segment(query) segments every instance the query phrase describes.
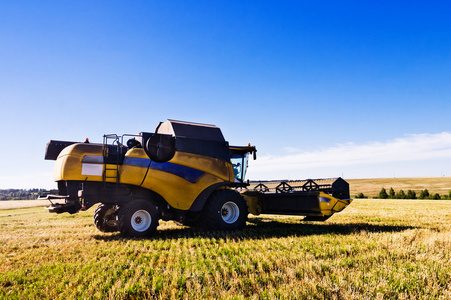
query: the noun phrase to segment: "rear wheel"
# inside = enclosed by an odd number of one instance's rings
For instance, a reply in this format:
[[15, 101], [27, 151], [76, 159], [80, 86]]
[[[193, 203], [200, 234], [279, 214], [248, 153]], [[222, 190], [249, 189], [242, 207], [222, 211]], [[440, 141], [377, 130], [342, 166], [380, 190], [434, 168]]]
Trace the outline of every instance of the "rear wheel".
[[216, 229], [231, 230], [239, 229], [244, 227], [247, 219], [248, 213], [247, 205], [243, 197], [238, 192], [227, 189], [222, 189], [213, 193], [210, 197], [204, 212], [204, 219], [208, 227]]
[[99, 204], [94, 213], [94, 223], [98, 230], [102, 231], [103, 232], [113, 232], [118, 231], [116, 211], [116, 207], [114, 205], [108, 204]]
[[128, 237], [141, 237], [148, 236], [155, 232], [158, 225], [159, 220], [157, 211], [156, 206], [152, 202], [145, 200], [135, 200], [128, 203], [121, 208], [118, 213], [118, 227], [122, 235]]

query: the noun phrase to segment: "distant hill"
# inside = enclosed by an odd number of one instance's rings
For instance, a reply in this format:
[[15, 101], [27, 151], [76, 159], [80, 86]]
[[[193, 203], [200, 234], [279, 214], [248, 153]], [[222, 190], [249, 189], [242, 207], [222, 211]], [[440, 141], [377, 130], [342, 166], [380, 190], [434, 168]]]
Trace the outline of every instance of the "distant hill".
[[384, 178], [362, 179], [345, 179], [350, 185], [350, 193], [353, 198], [358, 193], [363, 193], [365, 196], [374, 197], [378, 195], [382, 188], [384, 188], [388, 191], [392, 187], [396, 192], [402, 190], [405, 192], [412, 190], [418, 194], [423, 190], [427, 188], [430, 194], [448, 195], [451, 188], [451, 177], [417, 177], [413, 178]]

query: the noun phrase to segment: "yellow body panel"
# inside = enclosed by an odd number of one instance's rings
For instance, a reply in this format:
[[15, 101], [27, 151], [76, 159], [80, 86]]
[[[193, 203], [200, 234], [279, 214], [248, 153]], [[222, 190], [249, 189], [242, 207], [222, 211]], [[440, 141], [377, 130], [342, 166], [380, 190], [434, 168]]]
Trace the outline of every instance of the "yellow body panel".
[[[227, 163], [221, 160], [189, 153], [177, 152], [173, 158], [168, 163], [182, 166], [204, 172], [195, 182], [192, 182], [172, 173], [162, 170], [150, 169], [141, 186], [156, 192], [162, 196], [168, 203], [172, 207], [183, 210], [188, 210], [201, 192], [213, 184], [230, 181], [231, 174], [233, 174], [233, 167], [231, 163]], [[121, 182], [125, 183], [134, 184], [132, 176], [136, 176], [138, 167], [123, 165], [121, 173]], [[134, 156], [137, 158], [148, 158], [144, 151], [140, 155]], [[148, 169], [142, 168], [141, 172]], [[140, 175], [141, 180], [140, 183], [144, 177]], [[128, 157], [129, 153], [125, 155]]]
[[[335, 198], [330, 195], [323, 192], [320, 192], [319, 197], [319, 203], [322, 215], [325, 216], [329, 216], [337, 212], [341, 211], [348, 205], [352, 202], [352, 199], [343, 200]], [[321, 201], [322, 199], [321, 198], [329, 200], [327, 201]]]
[[170, 162], [178, 164], [206, 172], [223, 180], [233, 182], [234, 178], [233, 166], [230, 162], [226, 162], [222, 160], [195, 154], [180, 152], [176, 152], [175, 156], [170, 160]]
[[[152, 190], [162, 196], [172, 207], [183, 210], [188, 210], [201, 192], [210, 186], [217, 183], [234, 181], [233, 168], [232, 164], [218, 159], [194, 154], [177, 152], [173, 158], [168, 163], [160, 164], [153, 162], [149, 168], [150, 160], [142, 148], [133, 148], [125, 154], [124, 163], [118, 167], [120, 183], [138, 186]], [[103, 145], [78, 143], [67, 147], [60, 153], [56, 161], [54, 171], [54, 180], [87, 181], [102, 182], [105, 169], [103, 162]], [[176, 172], [178, 168], [183, 168], [184, 171], [194, 169], [197, 175], [191, 180], [184, 177]], [[116, 177], [116, 165], [107, 164], [106, 177]], [[107, 178], [106, 182], [116, 182], [115, 178]], [[176, 171], [171, 171], [171, 167], [176, 169]]]
[[[126, 165], [122, 165], [120, 168], [120, 182], [125, 184], [140, 185], [146, 175], [147, 167], [140, 166]], [[148, 159], [148, 157], [145, 153], [144, 149], [140, 148], [133, 148], [126, 153], [126, 158], [135, 158]]]
[[[142, 186], [146, 188], [154, 191], [161, 195], [168, 203], [168, 204], [177, 209], [185, 210], [189, 209], [199, 194], [205, 189], [213, 184], [222, 182], [224, 181], [210, 174], [206, 173], [199, 178], [196, 183], [192, 183], [180, 177], [163, 171], [151, 170], [147, 176]], [[167, 185], [169, 181], [172, 185]]]
[[[85, 155], [102, 156], [102, 152], [103, 146], [99, 144], [90, 144], [78, 143], [67, 147], [61, 151], [56, 161], [54, 169], [54, 180], [57, 181], [63, 180], [102, 181], [102, 180], [103, 164], [100, 164], [102, 167], [97, 166], [97, 172], [84, 171], [83, 165], [88, 166], [93, 164], [83, 164], [82, 160]], [[90, 175], [93, 174], [100, 174], [101, 175]]]

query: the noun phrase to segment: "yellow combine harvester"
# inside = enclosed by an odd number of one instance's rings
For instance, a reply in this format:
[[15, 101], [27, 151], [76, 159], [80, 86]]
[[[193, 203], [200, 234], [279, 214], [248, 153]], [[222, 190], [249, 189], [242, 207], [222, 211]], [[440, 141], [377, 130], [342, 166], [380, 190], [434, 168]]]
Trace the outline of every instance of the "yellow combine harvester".
[[249, 181], [245, 181], [248, 158], [251, 154], [256, 159], [256, 146], [229, 146], [218, 127], [211, 125], [169, 120], [158, 125], [154, 133], [143, 132], [136, 135], [105, 135], [103, 144], [82, 143], [51, 140], [47, 145], [45, 159], [56, 160], [54, 171], [54, 179], [58, 185], [58, 195], [48, 195], [42, 197], [51, 201], [55, 199], [64, 200], [64, 203], [53, 203], [48, 207], [49, 211], [59, 213], [68, 212], [72, 214], [100, 203], [94, 213], [94, 223], [99, 230], [105, 232], [121, 231], [121, 235], [135, 237], [151, 235], [156, 229], [160, 220], [172, 220], [185, 225], [203, 225], [209, 228], [230, 230], [242, 228], [245, 224], [249, 212], [255, 215], [269, 213], [307, 216], [304, 220], [325, 220], [333, 214], [342, 210], [352, 201], [349, 197], [349, 185], [340, 177], [331, 184], [318, 185], [313, 179], [303, 182], [283, 182], [271, 189], [262, 182], [249, 191]]

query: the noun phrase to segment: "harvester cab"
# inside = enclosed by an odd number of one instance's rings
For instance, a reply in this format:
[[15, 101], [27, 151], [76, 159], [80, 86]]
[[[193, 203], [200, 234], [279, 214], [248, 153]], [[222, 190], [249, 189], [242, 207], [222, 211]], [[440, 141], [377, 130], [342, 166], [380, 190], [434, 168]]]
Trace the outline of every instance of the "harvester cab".
[[[94, 213], [94, 222], [97, 228], [104, 232], [120, 231], [123, 236], [148, 236], [156, 230], [159, 220], [173, 220], [180, 224], [191, 226], [200, 225], [215, 229], [238, 229], [245, 225], [249, 212], [254, 214], [267, 213], [294, 214], [306, 216], [313, 220], [326, 219], [350, 203], [348, 185], [342, 178], [330, 185], [312, 185], [307, 189], [298, 187], [282, 189], [278, 188], [273, 193], [270, 188], [262, 189], [263, 182], [250, 191], [250, 183], [246, 178], [249, 155], [256, 159], [256, 146], [231, 146], [224, 138], [220, 129], [213, 125], [169, 120], [159, 124], [153, 133], [145, 131], [135, 135], [105, 135], [101, 144], [51, 140], [47, 145], [45, 159], [55, 160], [54, 179], [58, 185], [58, 194], [42, 197], [52, 202], [48, 208], [50, 212], [61, 213], [67, 212], [72, 214], [82, 210], [86, 210], [99, 203]], [[291, 183], [284, 182], [285, 187]], [[326, 206], [321, 202], [328, 202]]]
[[234, 170], [235, 182], [238, 186], [242, 186], [244, 183], [247, 187], [249, 184], [249, 180], [246, 184], [245, 180], [248, 163], [248, 157], [250, 153], [253, 154], [254, 161], [256, 158], [256, 154], [257, 150], [256, 150], [255, 146], [246, 146], [241, 147], [235, 146], [230, 146], [230, 159]]

